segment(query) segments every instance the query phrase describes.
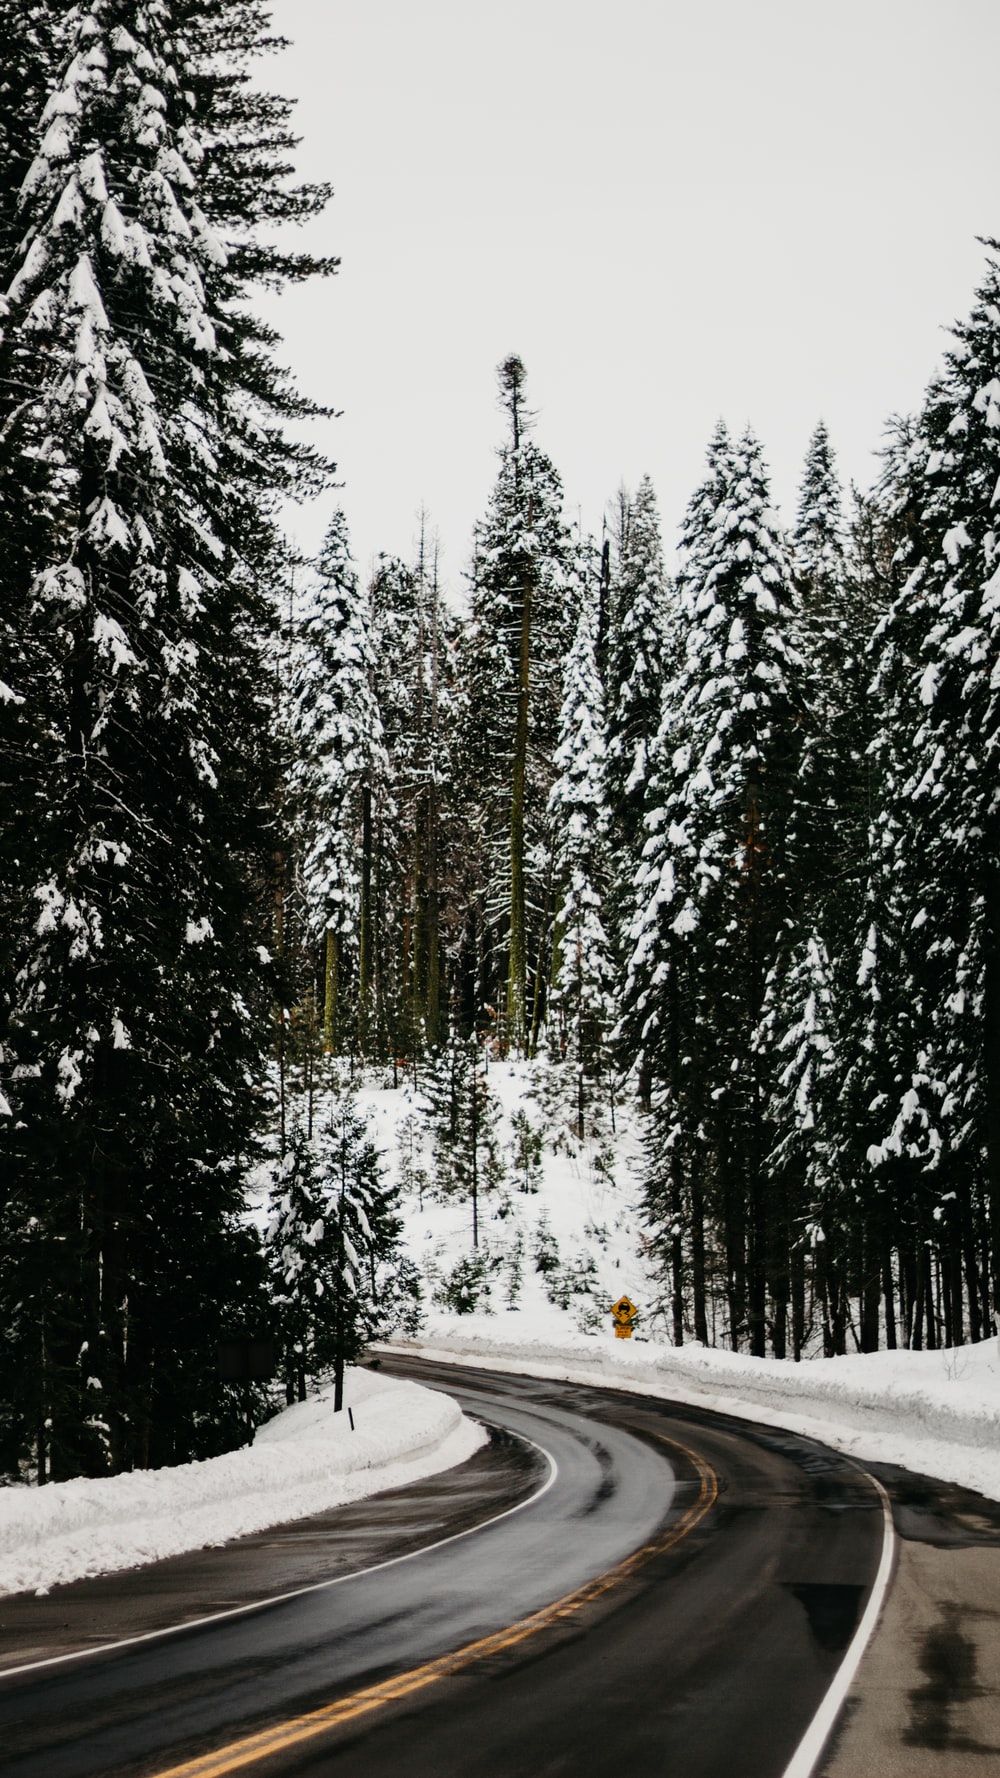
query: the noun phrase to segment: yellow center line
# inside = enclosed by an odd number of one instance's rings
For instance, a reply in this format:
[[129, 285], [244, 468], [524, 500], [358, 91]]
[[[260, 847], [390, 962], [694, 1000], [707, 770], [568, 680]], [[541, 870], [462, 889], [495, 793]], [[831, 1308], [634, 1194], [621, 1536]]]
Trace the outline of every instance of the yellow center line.
[[684, 1454], [694, 1467], [701, 1483], [698, 1498], [663, 1537], [641, 1547], [605, 1574], [549, 1606], [504, 1629], [469, 1644], [452, 1653], [332, 1703], [236, 1741], [212, 1753], [156, 1773], [155, 1778], [223, 1778], [340, 1725], [419, 1692], [477, 1662], [509, 1650], [544, 1629], [571, 1617], [628, 1577], [653, 1557], [664, 1553], [680, 1542], [711, 1509], [718, 1497], [718, 1480], [713, 1470], [695, 1452], [662, 1434], [659, 1439]]

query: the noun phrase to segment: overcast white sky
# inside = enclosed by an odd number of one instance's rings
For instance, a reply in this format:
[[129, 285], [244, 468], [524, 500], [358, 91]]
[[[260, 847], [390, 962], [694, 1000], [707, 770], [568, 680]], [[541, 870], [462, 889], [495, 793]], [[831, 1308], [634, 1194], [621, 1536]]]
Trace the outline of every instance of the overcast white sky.
[[[652, 474], [670, 549], [717, 417], [760, 433], [785, 518], [792, 517], [805, 446], [820, 415], [829, 426], [844, 478], [870, 483], [885, 418], [916, 406], [945, 345], [944, 327], [968, 310], [984, 257], [975, 235], [1000, 234], [1000, 4], [992, 0], [449, 0], [274, 0], [274, 23], [293, 45], [269, 70], [268, 84], [297, 98], [303, 175], [332, 179], [337, 195], [308, 242], [343, 259], [335, 281], [283, 296], [275, 313], [301, 386], [344, 413], [320, 437], [339, 465], [355, 554], [364, 569], [378, 548], [411, 555], [421, 503], [442, 537], [444, 577], [457, 585], [494, 477], [501, 426], [494, 367], [511, 350], [525, 359], [538, 440], [562, 474], [569, 511], [595, 532], [618, 484]], [[316, 545], [327, 510], [296, 520], [302, 542]]]

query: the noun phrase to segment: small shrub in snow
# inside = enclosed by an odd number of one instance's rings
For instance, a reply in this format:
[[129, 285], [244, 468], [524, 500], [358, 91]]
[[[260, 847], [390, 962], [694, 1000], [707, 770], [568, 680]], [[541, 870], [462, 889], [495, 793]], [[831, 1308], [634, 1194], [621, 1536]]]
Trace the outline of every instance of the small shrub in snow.
[[542, 1131], [535, 1127], [523, 1109], [519, 1108], [513, 1112], [510, 1120], [513, 1137], [511, 1148], [511, 1166], [519, 1191], [527, 1195], [537, 1194], [540, 1183], [544, 1142]]
[[591, 1254], [581, 1253], [574, 1259], [546, 1273], [546, 1291], [549, 1301], [555, 1306], [567, 1311], [579, 1297], [594, 1297], [598, 1287], [598, 1277], [596, 1264]]
[[559, 1265], [559, 1251], [557, 1241], [549, 1226], [547, 1213], [543, 1211], [536, 1226], [532, 1249], [532, 1254], [535, 1270], [543, 1275], [547, 1275], [556, 1271]]
[[460, 1314], [490, 1311], [491, 1284], [490, 1279], [496, 1268], [486, 1249], [482, 1248], [462, 1256], [438, 1285], [435, 1292], [435, 1301], [441, 1307]]
[[518, 1306], [523, 1277], [524, 1237], [518, 1232], [512, 1245], [505, 1255], [506, 1285], [507, 1283], [506, 1307], [511, 1310]]

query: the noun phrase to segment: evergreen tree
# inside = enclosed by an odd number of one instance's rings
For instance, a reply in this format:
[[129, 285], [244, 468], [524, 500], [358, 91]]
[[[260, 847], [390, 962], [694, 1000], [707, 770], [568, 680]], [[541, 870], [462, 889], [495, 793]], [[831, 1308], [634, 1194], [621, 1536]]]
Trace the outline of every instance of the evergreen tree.
[[[35, 667], [26, 621], [31, 582], [45, 532], [47, 509], [45, 472], [36, 462], [21, 459], [18, 502], [5, 511], [0, 535], [0, 726], [0, 793], [11, 818], [0, 826], [0, 993], [5, 1001], [12, 972], [9, 944], [30, 886], [22, 876], [24, 827], [33, 823], [37, 791], [35, 758], [39, 740], [31, 715], [30, 688]], [[60, 56], [64, 25], [63, 12], [49, 0], [0, 0], [0, 40], [3, 44], [3, 65], [0, 69], [0, 266], [7, 275], [20, 238], [19, 191], [37, 148], [39, 121]], [[0, 412], [4, 433], [17, 424], [17, 414], [28, 391], [19, 373], [9, 332], [0, 331]]]
[[641, 880], [646, 903], [634, 925], [629, 1021], [665, 1090], [667, 1174], [647, 1195], [650, 1214], [678, 1221], [684, 1209], [684, 1171], [706, 1145], [726, 1245], [731, 1338], [748, 1334], [752, 1352], [764, 1353], [769, 1283], [780, 1340], [787, 1286], [780, 1231], [773, 1235], [767, 1188], [767, 1087], [754, 1037], [764, 1003], [764, 988], [789, 912], [789, 861], [786, 850], [791, 823], [801, 710], [801, 661], [790, 640], [796, 606], [790, 561], [771, 509], [759, 446], [750, 434], [735, 451], [720, 429], [709, 452], [709, 476], [689, 508], [680, 584], [687, 650], [668, 697], [647, 821], [649, 834]]
[[51, 87], [58, 76], [66, 45], [66, 11], [49, 0], [0, 0], [0, 40], [4, 45], [3, 67], [0, 71], [0, 255], [6, 267], [18, 244], [18, 199], [23, 181], [36, 154], [39, 122]]
[[482, 1193], [494, 1189], [502, 1179], [504, 1170], [498, 1140], [499, 1107], [491, 1083], [482, 1044], [475, 1034], [463, 1035], [451, 1026], [447, 1043], [429, 1057], [423, 1072], [422, 1088], [428, 1120], [433, 1134], [438, 1183], [445, 1194], [468, 1198], [471, 1215], [471, 1244], [474, 1249], [479, 1247]]
[[378, 634], [378, 695], [387, 737], [393, 823], [386, 869], [391, 924], [399, 954], [393, 972], [393, 1019], [396, 1053], [411, 1056], [440, 1040], [449, 987], [446, 977], [445, 933], [455, 911], [452, 905], [454, 696], [455, 622], [443, 603], [439, 584], [436, 546], [429, 542], [422, 515], [419, 554], [413, 570], [390, 558], [381, 557], [373, 588]]
[[562, 518], [562, 488], [554, 467], [531, 440], [523, 363], [513, 356], [500, 365], [501, 396], [510, 427], [489, 512], [477, 532], [466, 676], [468, 709], [462, 756], [476, 769], [464, 792], [474, 811], [484, 869], [479, 893], [484, 1000], [502, 1011], [505, 1038], [517, 1051], [531, 1047], [544, 1009], [545, 959], [551, 926], [550, 849], [546, 812], [558, 735], [562, 666], [572, 638], [571, 549]]
[[552, 991], [549, 1015], [550, 1048], [571, 1064], [576, 1072], [578, 1136], [585, 1137], [588, 1080], [604, 1072], [607, 1063], [606, 1040], [614, 1021], [614, 972], [604, 913], [608, 877], [603, 696], [597, 669], [593, 612], [584, 602], [566, 669], [559, 742], [554, 761], [558, 774], [548, 800], [553, 829], [556, 906]]
[[797, 522], [792, 538], [795, 568], [805, 608], [812, 602], [829, 606], [836, 598], [844, 577], [846, 552], [846, 537], [841, 494], [827, 428], [821, 420], [817, 426], [808, 446], [800, 494]]
[[997, 243], [988, 242], [988, 265], [969, 320], [956, 326], [943, 373], [931, 388], [905, 458], [901, 507], [912, 490], [919, 523], [905, 527], [909, 576], [878, 633], [878, 684], [886, 715], [881, 750], [886, 799], [876, 827], [880, 896], [893, 912], [893, 928], [876, 946], [879, 992], [907, 1014], [878, 1028], [882, 1059], [881, 1139], [872, 1145], [871, 1160], [911, 1207], [923, 1265], [909, 1321], [951, 1344], [989, 1331], [1000, 1285], [1000, 906], [1000, 797], [996, 789], [1000, 714], [991, 668], [997, 646], [995, 491], [1000, 471], [1000, 270]]
[[351, 562], [345, 517], [339, 509], [333, 516], [299, 614], [292, 666], [290, 725], [294, 756], [291, 779], [310, 939], [322, 949], [323, 1045], [335, 1054], [355, 1045], [352, 1010], [358, 1003], [363, 912], [361, 888], [365, 867], [364, 836], [370, 827], [373, 785], [384, 784], [388, 768], [374, 683], [375, 654], [370, 603]]
[[631, 876], [645, 840], [643, 824], [650, 749], [660, 723], [667, 666], [676, 642], [669, 634], [666, 585], [656, 498], [650, 479], [644, 475], [628, 508], [627, 524], [619, 523], [620, 543], [614, 591], [607, 676], [607, 786], [619, 871]]
[[5, 516], [23, 512], [25, 485], [34, 490], [25, 619], [31, 753], [9, 821], [33, 813], [19, 843], [26, 911], [14, 929], [15, 978], [7, 1030], [17, 1114], [1, 1135], [5, 1176], [3, 1321], [19, 1330], [10, 1370], [29, 1382], [11, 1413], [21, 1456], [33, 1450], [40, 1479], [203, 1454], [220, 1422], [214, 1348], [225, 1321], [252, 1318], [260, 1301], [259, 1253], [242, 1220], [241, 1182], [256, 1114], [271, 985], [261, 944], [273, 798], [264, 649], [273, 614], [259, 589], [279, 565], [270, 507], [274, 492], [316, 484], [323, 466], [284, 437], [283, 420], [307, 412], [272, 359], [269, 338], [242, 306], [253, 279], [295, 277], [316, 267], [261, 242], [255, 225], [311, 213], [324, 195], [285, 187], [286, 106], [249, 92], [246, 65], [264, 39], [259, 6], [179, 7], [171, 0], [90, 0], [67, 17], [67, 62], [41, 117], [37, 150], [24, 182], [3, 310], [4, 350], [21, 398], [5, 428], [0, 503]]
[[756, 1045], [762, 1056], [770, 1084], [768, 1113], [776, 1135], [769, 1159], [772, 1216], [787, 1228], [792, 1358], [800, 1359], [811, 1327], [807, 1302], [807, 1261], [812, 1261], [823, 1320], [824, 1352], [828, 1357], [846, 1351], [848, 1306], [847, 1239], [855, 1211], [841, 1145], [839, 1112], [844, 1081], [843, 1041], [831, 963], [821, 938], [808, 930], [769, 973]]
[[[627, 1062], [638, 1062], [642, 1098], [647, 1104], [653, 1072], [663, 1079], [663, 1036], [669, 1005], [661, 989], [672, 975], [670, 957], [676, 935], [671, 934], [676, 908], [665, 926], [659, 910], [671, 908], [683, 882], [678, 870], [681, 855], [690, 852], [684, 818], [684, 782], [691, 755], [686, 729], [681, 729], [681, 705], [692, 702], [681, 653], [662, 689], [658, 725], [648, 756], [649, 767], [640, 861], [635, 882], [636, 903], [631, 928], [626, 935], [627, 969], [619, 1034]], [[726, 428], [720, 422], [708, 449], [708, 474], [689, 502], [682, 534], [682, 568], [677, 587], [680, 627], [690, 623], [703, 577], [708, 572], [707, 547], [735, 471], [733, 449]], [[673, 1031], [678, 1031], [676, 1007], [668, 1014]]]
[[387, 1335], [397, 1324], [406, 1298], [410, 1321], [416, 1300], [413, 1268], [402, 1258], [398, 1244], [402, 1226], [397, 1210], [397, 1191], [384, 1180], [378, 1152], [363, 1118], [349, 1095], [334, 1090], [311, 1138], [299, 1124], [280, 1165], [267, 1240], [274, 1304], [278, 1317], [288, 1400], [305, 1399], [307, 1378], [330, 1368], [335, 1384], [334, 1410], [342, 1409], [345, 1366], [357, 1358], [369, 1339]]
[[796, 830], [801, 867], [799, 895], [809, 902], [809, 917], [838, 958], [854, 938], [859, 885], [865, 878], [872, 789], [868, 751], [873, 732], [873, 706], [867, 695], [870, 668], [866, 651], [872, 630], [871, 593], [852, 555], [831, 446], [825, 426], [819, 423], [807, 452], [794, 540], [794, 563], [799, 596], [798, 645], [808, 665], [809, 704], [805, 716]]

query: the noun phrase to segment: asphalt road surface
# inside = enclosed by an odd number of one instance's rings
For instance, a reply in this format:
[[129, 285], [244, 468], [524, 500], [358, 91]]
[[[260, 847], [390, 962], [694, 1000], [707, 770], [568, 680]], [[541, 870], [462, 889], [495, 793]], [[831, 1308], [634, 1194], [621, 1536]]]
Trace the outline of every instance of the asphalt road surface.
[[[0, 1601], [0, 1766], [6, 1778], [217, 1778], [243, 1772], [263, 1778], [515, 1778], [655, 1772], [658, 1778], [780, 1778], [851, 1643], [883, 1553], [883, 1509], [871, 1480], [847, 1459], [797, 1436], [611, 1391], [393, 1359], [385, 1367], [447, 1389], [497, 1432], [489, 1453], [442, 1478], [217, 1551], [54, 1592], [48, 1599]], [[118, 1649], [101, 1647], [118, 1636], [142, 1637]]]

